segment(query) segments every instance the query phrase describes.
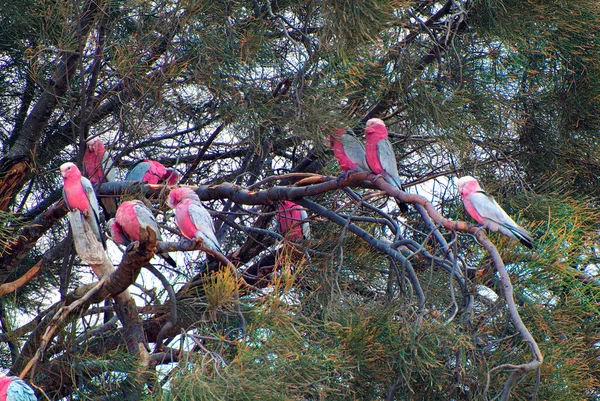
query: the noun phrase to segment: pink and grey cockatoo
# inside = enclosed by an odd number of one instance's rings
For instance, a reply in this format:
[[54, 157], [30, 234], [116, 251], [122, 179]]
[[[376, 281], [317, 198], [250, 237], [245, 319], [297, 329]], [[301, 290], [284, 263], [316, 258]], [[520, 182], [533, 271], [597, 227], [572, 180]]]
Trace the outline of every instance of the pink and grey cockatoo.
[[507, 236], [518, 240], [524, 245], [529, 248], [533, 248], [533, 239], [529, 233], [524, 229], [516, 224], [491, 196], [486, 193], [480, 186], [476, 179], [470, 176], [464, 176], [457, 181], [457, 185], [465, 208], [472, 218], [474, 218], [477, 222], [493, 232], [499, 232]]
[[175, 170], [166, 168], [164, 165], [156, 161], [150, 160], [145, 160], [138, 163], [126, 174], [125, 180], [130, 180], [147, 183], [148, 184], [162, 184], [175, 185], [179, 177]]
[[[140, 240], [140, 228], [145, 228], [150, 227], [156, 234], [157, 240], [162, 241], [162, 237], [156, 220], [151, 210], [138, 200], [126, 201], [121, 204], [117, 210], [116, 216], [108, 221], [108, 229], [112, 238], [115, 243], [126, 246], [133, 242]], [[160, 253], [159, 255], [169, 264], [173, 267], [177, 267], [176, 262], [166, 253]]]
[[170, 207], [175, 209], [176, 222], [183, 236], [189, 239], [202, 239], [205, 245], [211, 249], [223, 253], [216, 238], [214, 224], [209, 212], [202, 205], [198, 196], [192, 189], [185, 187], [171, 189], [167, 202]]
[[34, 391], [28, 384], [19, 377], [15, 376], [0, 376], [0, 401], [37, 401]]
[[[83, 157], [83, 164], [85, 175], [93, 185], [97, 185], [103, 182], [115, 182], [115, 173], [112, 164], [109, 160], [108, 155], [106, 151], [105, 146], [100, 138], [97, 137], [90, 140], [86, 143], [86, 150]], [[114, 216], [116, 212], [116, 198], [104, 197], [100, 200], [106, 212], [110, 216]]]
[[335, 131], [330, 137], [330, 144], [333, 150], [334, 155], [337, 160], [340, 167], [345, 173], [352, 171], [360, 172], [361, 171], [370, 171], [366, 160], [365, 149], [361, 142], [352, 134], [348, 131], [342, 128]]
[[[381, 119], [373, 118], [367, 121], [365, 130], [366, 138], [365, 150], [367, 163], [371, 171], [382, 176], [386, 182], [404, 192], [399, 175], [394, 151], [391, 143], [388, 138], [388, 133], [384, 122]], [[407, 204], [396, 200], [401, 212], [407, 212], [408, 208]]]
[[279, 227], [279, 232], [284, 235], [287, 239], [292, 240], [306, 239], [310, 238], [310, 226], [307, 220], [307, 211], [299, 205], [291, 201], [285, 200], [279, 204], [278, 210], [276, 216]]
[[79, 210], [82, 214], [99, 241], [105, 248], [105, 243], [99, 227], [100, 217], [100, 208], [94, 190], [92, 183], [85, 177], [83, 177], [78, 167], [74, 163], [68, 162], [61, 165], [60, 169], [64, 184], [63, 189], [63, 196], [67, 207], [71, 210]]

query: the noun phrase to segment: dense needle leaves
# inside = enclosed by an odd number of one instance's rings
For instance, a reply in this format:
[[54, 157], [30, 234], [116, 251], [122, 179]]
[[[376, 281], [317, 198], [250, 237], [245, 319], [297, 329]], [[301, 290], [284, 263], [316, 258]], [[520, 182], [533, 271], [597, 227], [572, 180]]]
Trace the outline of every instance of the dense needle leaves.
[[[596, 1], [382, 0], [86, 1], [72, 2], [7, 0], [0, 13], [0, 366], [36, 385], [38, 395], [49, 399], [256, 400], [487, 400], [492, 399], [599, 400], [600, 288], [598, 279], [600, 172], [600, 12]], [[61, 195], [60, 164], [71, 160], [81, 167], [86, 141], [97, 136], [105, 143], [117, 183], [96, 186], [98, 196], [144, 200], [157, 217], [165, 242], [156, 245], [178, 261], [176, 270], [154, 258], [142, 273], [131, 262], [149, 241], [121, 250], [109, 240], [108, 259], [96, 265], [76, 252]], [[401, 215], [372, 175], [344, 190], [326, 177], [340, 174], [326, 137], [336, 128], [348, 127], [362, 140], [367, 119], [384, 118], [410, 200], [410, 211]], [[214, 220], [216, 233], [227, 260], [194, 242], [182, 241], [166, 200], [169, 189], [122, 182], [128, 169], [148, 158], [178, 171], [180, 185], [194, 185]], [[465, 212], [453, 182], [461, 175], [474, 175], [506, 211], [536, 238], [532, 252], [501, 235], [471, 228], [443, 220], [474, 222]], [[300, 242], [286, 241], [276, 228], [275, 213], [282, 199], [306, 203], [312, 238]], [[103, 271], [110, 276], [114, 264], [127, 291], [95, 304], [88, 301]], [[509, 300], [507, 279], [515, 288]]]

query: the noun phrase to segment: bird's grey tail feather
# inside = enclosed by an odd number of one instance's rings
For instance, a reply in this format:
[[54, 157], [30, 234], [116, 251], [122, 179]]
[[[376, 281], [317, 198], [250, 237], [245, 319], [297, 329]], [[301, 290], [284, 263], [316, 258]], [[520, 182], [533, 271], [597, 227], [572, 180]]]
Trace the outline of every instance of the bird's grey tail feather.
[[[395, 178], [388, 174], [384, 174], [386, 175], [384, 177], [389, 184], [392, 185], [396, 186], [399, 190], [404, 191], [404, 189], [402, 185], [399, 181], [399, 180]], [[395, 199], [401, 213], [405, 213], [409, 211], [408, 205], [405, 203], [397, 199]]]
[[518, 227], [506, 226], [507, 230], [508, 228], [512, 234], [525, 246], [530, 249], [534, 248], [533, 247], [533, 239], [529, 233], [520, 227]]
[[159, 256], [172, 267], [175, 268], [177, 267], [177, 263], [165, 252], [166, 253], [160, 253]]

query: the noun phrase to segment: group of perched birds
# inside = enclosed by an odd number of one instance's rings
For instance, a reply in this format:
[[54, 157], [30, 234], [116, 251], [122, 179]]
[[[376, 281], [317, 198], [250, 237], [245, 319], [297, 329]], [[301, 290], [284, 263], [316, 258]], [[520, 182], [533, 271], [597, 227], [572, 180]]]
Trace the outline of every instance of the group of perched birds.
[[[349, 130], [341, 129], [336, 130], [330, 137], [330, 144], [340, 167], [346, 174], [350, 172], [370, 171], [381, 176], [391, 185], [402, 191], [404, 190], [398, 172], [397, 164], [393, 147], [388, 138], [387, 128], [381, 119], [374, 118], [367, 121], [365, 132], [365, 142], [364, 146]], [[499, 206], [495, 200], [482, 189], [476, 179], [470, 176], [464, 176], [457, 181], [457, 186], [466, 210], [477, 222], [491, 231], [498, 232], [518, 240], [529, 249], [533, 248], [533, 238], [526, 230], [521, 227]], [[401, 211], [405, 213], [408, 209], [406, 203], [398, 202]]]
[[[395, 156], [385, 124], [381, 119], [369, 119], [365, 127], [366, 140], [364, 145], [349, 131], [340, 128], [330, 136], [330, 143], [335, 157], [344, 173], [369, 171], [382, 176], [389, 184], [403, 191]], [[94, 185], [115, 180], [113, 171], [108, 168], [107, 154], [101, 139], [96, 138], [87, 142], [83, 163], [86, 177], [73, 162], [61, 164], [60, 169], [64, 184], [63, 190], [64, 200], [70, 210], [80, 210], [99, 242], [106, 245], [100, 228], [101, 210], [94, 191]], [[480, 186], [476, 179], [469, 175], [457, 180], [457, 186], [466, 210], [477, 222], [488, 229], [516, 239], [529, 248], [533, 248], [533, 239], [527, 231], [515, 223], [501, 207]], [[209, 249], [222, 253], [215, 231], [213, 220], [194, 191], [187, 187], [178, 187], [170, 190], [167, 202], [168, 206], [175, 210], [175, 220], [182, 236], [191, 239], [201, 239]], [[151, 210], [140, 200], [124, 201], [116, 208], [116, 198], [104, 197], [101, 204], [111, 217], [107, 224], [111, 239], [118, 244], [125, 245], [140, 240], [140, 229], [150, 227], [155, 231], [158, 240], [162, 240], [156, 218]], [[301, 206], [291, 201], [281, 201], [276, 214], [280, 232], [290, 240], [308, 239], [311, 234], [306, 212]], [[176, 185], [178, 178], [177, 172], [153, 160], [145, 160], [133, 166], [124, 179], [153, 184]], [[17, 377], [0, 377], [0, 400], [17, 400], [30, 401], [36, 399], [34, 392], [28, 385]], [[159, 255], [175, 268], [176, 262], [166, 253]], [[404, 202], [398, 202], [401, 211], [405, 212], [409, 209]]]
[[[381, 119], [373, 118], [366, 122], [365, 145], [348, 130], [338, 129], [330, 137], [330, 143], [335, 157], [344, 174], [352, 172], [369, 171], [381, 176], [391, 185], [400, 190], [404, 190], [399, 175], [393, 146], [389, 140], [386, 125]], [[101, 213], [100, 206], [94, 192], [94, 185], [104, 182], [114, 181], [114, 175], [108, 167], [107, 154], [103, 143], [98, 137], [87, 142], [83, 162], [85, 177], [74, 163], [64, 163], [60, 168], [64, 183], [64, 199], [69, 209], [81, 211], [99, 241], [104, 244], [104, 238], [100, 229]], [[482, 190], [475, 178], [468, 176], [459, 179], [457, 185], [467, 212], [480, 224], [491, 230], [519, 240], [531, 249], [534, 241], [528, 232], [516, 224], [494, 200]], [[170, 191], [167, 204], [175, 210], [175, 221], [183, 236], [189, 239], [201, 239], [209, 249], [221, 252], [211, 216], [201, 203], [196, 193], [188, 187], [178, 187]], [[115, 198], [103, 197], [101, 203], [109, 216], [115, 216], [107, 222], [110, 237], [118, 244], [126, 245], [140, 239], [140, 228], [150, 227], [156, 232], [158, 239], [162, 240], [155, 216], [143, 202], [136, 200], [122, 202], [117, 209]], [[306, 239], [311, 234], [305, 210], [294, 202], [281, 201], [276, 215], [280, 231], [290, 240]], [[166, 168], [160, 162], [145, 160], [132, 167], [124, 179], [153, 184], [175, 185], [179, 176], [175, 170]], [[405, 212], [409, 209], [405, 203], [398, 201], [400, 211]], [[175, 262], [166, 253], [162, 258], [175, 267]]]
[[[64, 201], [70, 210], [80, 210], [98, 240], [105, 246], [104, 238], [100, 228], [102, 212], [94, 191], [94, 184], [114, 180], [106, 171], [107, 164], [104, 146], [98, 138], [88, 141], [83, 161], [84, 169], [88, 177], [84, 177], [82, 173], [76, 165], [70, 162], [62, 164], [60, 169], [63, 180], [63, 191]], [[221, 252], [211, 216], [201, 203], [199, 197], [192, 189], [185, 187], [171, 189], [166, 203], [175, 210], [175, 220], [183, 236], [189, 239], [201, 239], [209, 249]], [[124, 201], [116, 208], [115, 198], [101, 198], [110, 202], [102, 203], [108, 215], [113, 216], [107, 223], [111, 239], [117, 244], [124, 245], [140, 240], [140, 229], [150, 227], [155, 231], [158, 240], [162, 240], [156, 219], [151, 209], [140, 200]], [[166, 168], [157, 161], [146, 160], [137, 164], [127, 175], [125, 179], [152, 184], [175, 184], [178, 177], [176, 172]], [[176, 262], [166, 253], [161, 255], [171, 266], [176, 266]]]

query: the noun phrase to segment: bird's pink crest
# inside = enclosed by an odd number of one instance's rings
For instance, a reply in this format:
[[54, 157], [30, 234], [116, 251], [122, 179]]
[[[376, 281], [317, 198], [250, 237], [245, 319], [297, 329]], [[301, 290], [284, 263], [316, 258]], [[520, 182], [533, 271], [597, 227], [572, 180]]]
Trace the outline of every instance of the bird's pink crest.
[[60, 167], [61, 174], [64, 179], [69, 179], [74, 180], [79, 179], [82, 177], [81, 173], [79, 169], [75, 164], [71, 162], [63, 163]]
[[481, 189], [480, 185], [474, 177], [470, 176], [464, 176], [459, 179], [456, 183], [460, 194], [464, 196], [468, 195]]
[[85, 151], [88, 152], [95, 154], [101, 158], [105, 151], [105, 147], [101, 139], [97, 137], [87, 141], [86, 146], [87, 150]]
[[176, 188], [170, 191], [167, 203], [169, 207], [174, 208], [181, 202], [185, 199], [191, 199], [199, 202], [200, 200], [197, 194], [190, 188], [184, 187]]
[[383, 139], [388, 137], [387, 129], [385, 124], [382, 119], [376, 118], [372, 118], [367, 121], [365, 133], [367, 137], [375, 137], [378, 139]]
[[86, 144], [86, 150], [83, 159], [83, 164], [86, 176], [88, 177], [93, 184], [98, 184], [104, 175], [102, 163], [105, 150], [104, 144], [100, 138], [95, 138], [90, 140]]

